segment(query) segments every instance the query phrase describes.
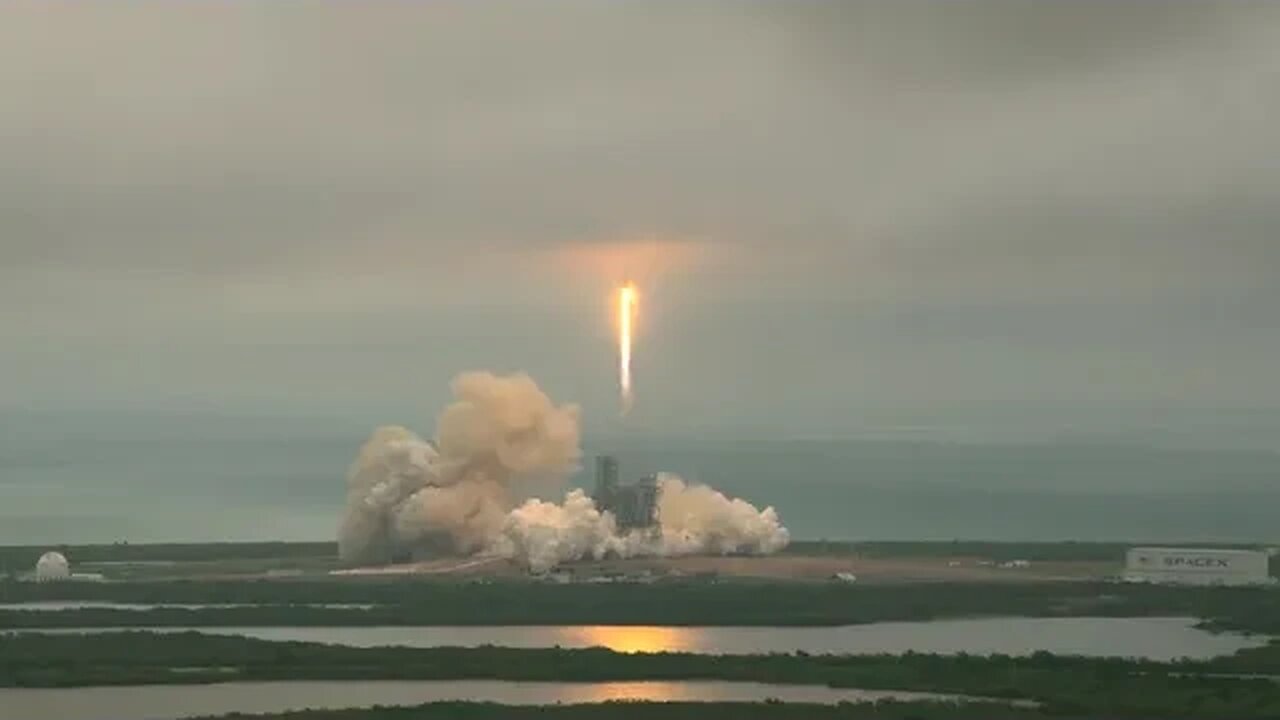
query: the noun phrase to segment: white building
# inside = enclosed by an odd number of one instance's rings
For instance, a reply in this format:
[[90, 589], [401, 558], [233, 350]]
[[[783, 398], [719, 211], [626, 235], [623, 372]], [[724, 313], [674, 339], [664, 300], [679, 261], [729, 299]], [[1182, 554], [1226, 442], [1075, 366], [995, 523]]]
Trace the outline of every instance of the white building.
[[1246, 550], [1140, 547], [1130, 549], [1126, 555], [1125, 580], [1132, 582], [1197, 585], [1254, 585], [1270, 583], [1268, 555], [1265, 551]]
[[59, 581], [69, 579], [71, 575], [69, 564], [66, 558], [60, 552], [52, 551], [43, 554], [37, 561], [34, 572], [35, 579], [39, 582]]

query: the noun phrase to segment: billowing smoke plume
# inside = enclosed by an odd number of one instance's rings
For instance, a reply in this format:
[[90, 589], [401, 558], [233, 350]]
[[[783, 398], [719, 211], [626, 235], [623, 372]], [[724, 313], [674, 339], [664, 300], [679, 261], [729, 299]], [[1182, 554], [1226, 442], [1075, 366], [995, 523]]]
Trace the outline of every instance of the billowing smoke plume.
[[654, 532], [635, 530], [620, 535], [612, 514], [598, 510], [592, 500], [579, 490], [569, 492], [562, 505], [531, 499], [507, 515], [502, 534], [493, 547], [505, 555], [522, 558], [535, 571], [546, 570], [561, 562], [587, 557], [598, 559], [611, 555], [622, 557], [744, 553], [761, 554], [776, 552], [787, 545], [790, 537], [771, 506], [761, 511], [743, 500], [731, 499], [705, 485], [687, 485], [679, 477], [664, 473], [658, 477], [658, 526]]
[[435, 444], [426, 442], [404, 427], [380, 427], [362, 448], [349, 473], [346, 510], [338, 538], [341, 558], [354, 562], [384, 562], [409, 554], [418, 547], [437, 546], [470, 553], [485, 548], [500, 532], [512, 503], [521, 498], [521, 483], [527, 486], [542, 478], [562, 479], [576, 468], [579, 456], [578, 411], [575, 406], [557, 406], [525, 375], [502, 377], [487, 373], [465, 373], [453, 382], [454, 401], [440, 414]]
[[591, 498], [578, 489], [567, 493], [562, 504], [529, 498], [552, 483], [562, 484], [577, 467], [580, 456], [577, 406], [556, 406], [527, 375], [499, 376], [488, 373], [465, 373], [453, 381], [454, 402], [439, 416], [435, 442], [427, 442], [401, 426], [380, 427], [362, 448], [349, 473], [347, 504], [339, 535], [340, 555], [350, 563], [377, 563], [409, 558], [419, 553], [446, 550], [463, 553], [490, 553], [519, 559], [535, 570], [545, 570], [560, 562], [587, 557], [773, 552], [787, 545], [788, 534], [771, 507], [763, 511], [704, 486], [690, 486], [669, 473], [659, 478], [658, 528], [619, 533], [613, 514], [598, 510]]

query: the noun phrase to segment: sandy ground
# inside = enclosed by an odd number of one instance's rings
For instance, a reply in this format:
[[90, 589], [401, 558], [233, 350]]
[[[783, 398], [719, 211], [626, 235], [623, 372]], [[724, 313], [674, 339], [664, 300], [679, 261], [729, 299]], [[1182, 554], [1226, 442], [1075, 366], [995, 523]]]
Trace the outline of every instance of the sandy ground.
[[333, 570], [328, 574], [340, 576], [370, 576], [443, 574], [483, 572], [483, 568], [495, 568], [504, 569], [511, 563], [501, 558], [441, 558], [411, 563], [372, 567], [367, 567]]
[[656, 576], [670, 575], [810, 581], [831, 580], [838, 573], [851, 573], [859, 583], [892, 583], [966, 581], [991, 581], [1032, 582], [1099, 579], [1118, 573], [1119, 566], [1109, 563], [1082, 562], [1033, 563], [1026, 567], [1004, 568], [986, 564], [978, 558], [877, 558], [778, 555], [767, 557], [719, 557], [705, 556], [678, 558], [620, 560], [573, 564], [568, 568], [576, 574], [635, 574], [648, 572]]
[[[686, 578], [759, 579], [802, 582], [833, 581], [839, 573], [851, 573], [859, 584], [869, 583], [882, 584], [944, 582], [1029, 582], [1094, 580], [1118, 574], [1120, 566], [1110, 563], [1084, 562], [1032, 563], [1025, 567], [998, 567], [980, 558], [865, 558], [853, 556], [811, 556], [780, 555], [765, 557], [740, 557], [700, 556], [677, 558], [639, 558], [623, 560], [585, 561], [563, 565], [555, 574], [579, 580], [612, 576]], [[390, 575], [492, 577], [514, 578], [529, 577], [523, 569], [511, 561], [495, 558], [443, 558], [408, 564], [334, 571], [330, 574], [348, 577], [382, 577]]]
[[[738, 556], [699, 556], [675, 558], [641, 558], [575, 562], [562, 566], [553, 574], [563, 579], [584, 580], [618, 576], [659, 578], [752, 579], [799, 582], [831, 582], [842, 572], [856, 577], [857, 584], [889, 584], [943, 582], [1028, 582], [1096, 580], [1119, 574], [1119, 564], [1092, 562], [1055, 562], [1031, 563], [1024, 567], [999, 567], [982, 558], [930, 557], [881, 558], [852, 555], [804, 555], [784, 554], [764, 557]], [[164, 574], [173, 578], [228, 579], [271, 579], [281, 581], [303, 578], [316, 579], [316, 569], [335, 580], [408, 576], [445, 580], [486, 578], [525, 579], [531, 577], [523, 567], [509, 560], [491, 557], [439, 557], [416, 562], [377, 567], [312, 569], [235, 571], [210, 568], [172, 568], [175, 572]]]

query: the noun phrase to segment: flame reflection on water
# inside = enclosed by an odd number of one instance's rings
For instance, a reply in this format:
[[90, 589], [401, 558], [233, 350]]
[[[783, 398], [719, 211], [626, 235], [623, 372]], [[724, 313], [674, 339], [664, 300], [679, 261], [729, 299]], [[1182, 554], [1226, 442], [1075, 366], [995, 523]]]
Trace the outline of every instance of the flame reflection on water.
[[572, 642], [579, 646], [594, 646], [607, 648], [621, 653], [648, 653], [693, 651], [698, 649], [697, 629], [666, 626], [581, 626], [572, 628]]
[[585, 683], [565, 689], [563, 702], [567, 704], [588, 703], [600, 703], [612, 701], [644, 701], [659, 702], [692, 701], [700, 699], [699, 688], [691, 688], [688, 683], [652, 681], [640, 681], [636, 682], [619, 682]]

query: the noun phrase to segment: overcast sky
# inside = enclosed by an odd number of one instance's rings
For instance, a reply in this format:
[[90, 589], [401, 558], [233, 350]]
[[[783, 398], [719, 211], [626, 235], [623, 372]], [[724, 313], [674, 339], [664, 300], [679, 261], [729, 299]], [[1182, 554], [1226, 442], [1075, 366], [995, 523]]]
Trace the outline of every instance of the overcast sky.
[[527, 370], [559, 398], [583, 403], [589, 425], [608, 425], [617, 411], [608, 291], [623, 276], [640, 280], [643, 312], [636, 364], [636, 425], [669, 429], [750, 427], [771, 432], [822, 433], [898, 423], [1088, 423], [1124, 412], [1198, 413], [1280, 411], [1280, 5], [1264, 3], [1027, 2], [879, 3], [80, 3], [5, 3], [0, 22], [0, 405], [28, 408], [202, 408], [276, 414], [430, 416], [457, 370]]

